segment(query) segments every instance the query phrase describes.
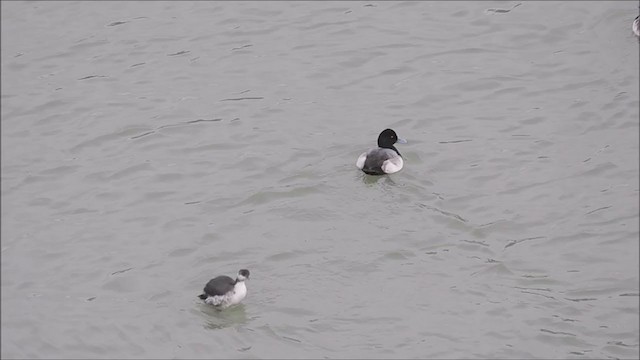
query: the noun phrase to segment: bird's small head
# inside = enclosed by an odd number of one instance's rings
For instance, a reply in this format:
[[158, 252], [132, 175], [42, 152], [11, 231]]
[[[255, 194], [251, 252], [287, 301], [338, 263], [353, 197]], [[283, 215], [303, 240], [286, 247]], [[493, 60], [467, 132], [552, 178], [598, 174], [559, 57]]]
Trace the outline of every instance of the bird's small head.
[[238, 281], [244, 281], [249, 279], [250, 274], [249, 270], [245, 269], [241, 269], [238, 273], [237, 278]]
[[378, 146], [382, 148], [387, 148], [394, 149], [394, 144], [397, 143], [403, 144], [408, 142], [405, 139], [399, 138], [394, 130], [390, 129], [385, 129], [379, 134], [378, 141]]

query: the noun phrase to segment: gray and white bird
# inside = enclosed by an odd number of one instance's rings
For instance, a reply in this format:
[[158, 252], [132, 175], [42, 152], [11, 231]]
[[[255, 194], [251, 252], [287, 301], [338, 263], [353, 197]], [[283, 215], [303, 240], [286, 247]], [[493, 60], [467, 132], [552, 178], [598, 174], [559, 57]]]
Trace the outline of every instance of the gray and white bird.
[[640, 37], [640, 15], [638, 15], [632, 24], [632, 30], [635, 35], [639, 37]]
[[226, 308], [240, 303], [247, 296], [247, 288], [244, 280], [249, 280], [250, 272], [246, 269], [240, 269], [235, 280], [230, 277], [225, 275], [215, 277], [208, 282], [203, 289], [203, 293], [198, 296], [201, 299], [207, 304], [212, 305], [218, 308]]
[[385, 129], [378, 135], [378, 148], [373, 148], [360, 155], [356, 163], [357, 168], [370, 175], [378, 175], [391, 174], [400, 171], [403, 166], [403, 159], [401, 155], [394, 145], [396, 143], [406, 143], [407, 141], [398, 137], [394, 130], [390, 129]]

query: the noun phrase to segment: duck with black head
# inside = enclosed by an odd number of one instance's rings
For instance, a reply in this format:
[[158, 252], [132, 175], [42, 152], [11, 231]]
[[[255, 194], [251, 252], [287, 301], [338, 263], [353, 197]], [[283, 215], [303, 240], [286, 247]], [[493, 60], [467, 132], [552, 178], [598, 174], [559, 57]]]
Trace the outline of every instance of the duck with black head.
[[240, 303], [247, 296], [247, 289], [245, 281], [249, 279], [250, 273], [248, 269], [241, 269], [238, 273], [236, 279], [224, 275], [215, 277], [208, 282], [205, 286], [202, 294], [198, 296], [201, 299], [206, 303], [220, 309], [226, 308]]
[[356, 166], [365, 173], [369, 175], [380, 175], [396, 173], [403, 168], [404, 163], [401, 153], [393, 146], [397, 143], [403, 144], [408, 141], [398, 137], [395, 131], [391, 129], [385, 129], [378, 135], [378, 148], [373, 148], [360, 155], [356, 162]]

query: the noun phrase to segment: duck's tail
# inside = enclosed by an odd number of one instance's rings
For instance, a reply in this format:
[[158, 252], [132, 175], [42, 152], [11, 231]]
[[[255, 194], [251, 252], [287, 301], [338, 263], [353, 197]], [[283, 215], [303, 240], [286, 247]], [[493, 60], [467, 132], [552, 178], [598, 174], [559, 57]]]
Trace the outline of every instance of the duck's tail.
[[203, 300], [205, 300], [208, 296], [204, 293], [197, 296], [199, 297], [199, 298]]

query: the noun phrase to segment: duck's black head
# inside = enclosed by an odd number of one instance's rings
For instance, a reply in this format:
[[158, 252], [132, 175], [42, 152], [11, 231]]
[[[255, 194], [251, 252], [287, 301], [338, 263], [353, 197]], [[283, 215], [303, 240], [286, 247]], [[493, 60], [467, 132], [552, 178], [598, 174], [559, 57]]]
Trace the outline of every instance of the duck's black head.
[[398, 138], [398, 137], [395, 131], [391, 129], [385, 129], [379, 134], [378, 141], [378, 146], [382, 148], [392, 148], [395, 143], [397, 142]]
[[381, 148], [385, 148], [392, 149], [400, 154], [398, 150], [394, 146], [395, 143], [406, 143], [406, 140], [399, 138], [394, 130], [390, 129], [384, 129], [380, 134], [378, 138], [378, 146]]
[[245, 269], [240, 269], [242, 270], [239, 270], [237, 278], [239, 281], [243, 281], [247, 279], [249, 279], [250, 274], [249, 270]]

